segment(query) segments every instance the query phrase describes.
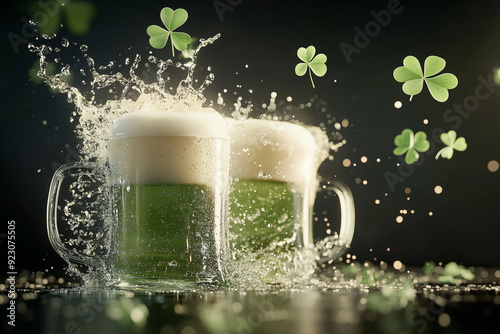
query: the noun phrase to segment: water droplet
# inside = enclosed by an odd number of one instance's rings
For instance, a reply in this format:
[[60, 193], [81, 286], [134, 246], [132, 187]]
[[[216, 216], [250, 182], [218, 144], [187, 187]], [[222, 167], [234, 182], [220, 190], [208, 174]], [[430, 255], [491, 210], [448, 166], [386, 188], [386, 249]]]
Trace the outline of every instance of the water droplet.
[[66, 65], [61, 69], [61, 73], [63, 76], [67, 76], [70, 75], [70, 65]]
[[27, 45], [29, 51], [32, 52], [37, 52], [38, 50], [37, 46], [36, 48], [34, 44], [30, 43], [28, 43], [28, 47]]

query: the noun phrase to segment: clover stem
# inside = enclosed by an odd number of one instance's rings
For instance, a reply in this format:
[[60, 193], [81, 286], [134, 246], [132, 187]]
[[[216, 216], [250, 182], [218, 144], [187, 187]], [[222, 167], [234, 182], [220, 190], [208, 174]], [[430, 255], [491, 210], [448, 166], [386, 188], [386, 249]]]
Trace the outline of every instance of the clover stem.
[[312, 85], [313, 88], [315, 88], [315, 87], [312, 76], [310, 67], [308, 65], [308, 69], [310, 78]]
[[174, 50], [174, 45], [171, 39], [172, 52], [172, 56], [175, 57]]
[[438, 159], [441, 155], [444, 149], [441, 149], [437, 154], [435, 157], [436, 160], [438, 160]]
[[409, 101], [412, 101], [413, 94], [412, 96], [411, 94]]

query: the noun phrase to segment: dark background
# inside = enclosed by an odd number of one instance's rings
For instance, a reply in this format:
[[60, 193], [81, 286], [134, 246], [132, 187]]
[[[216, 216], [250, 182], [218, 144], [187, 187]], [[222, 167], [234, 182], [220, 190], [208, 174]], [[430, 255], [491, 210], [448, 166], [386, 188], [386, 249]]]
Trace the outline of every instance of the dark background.
[[[500, 95], [498, 87], [465, 118], [460, 118], [460, 124], [443, 119], [446, 110], [473, 97], [482, 77], [487, 79], [500, 64], [500, 3], [496, 1], [400, 1], [401, 12], [392, 16], [389, 24], [372, 37], [348, 63], [339, 46], [343, 42], [355, 46], [355, 26], [363, 30], [368, 22], [375, 21], [371, 13], [387, 9], [388, 1], [232, 1], [231, 9], [219, 16], [212, 1], [88, 1], [95, 5], [96, 14], [85, 36], [76, 36], [62, 28], [59, 33], [72, 41], [86, 44], [98, 66], [125, 55], [133, 58], [137, 52], [145, 57], [150, 49], [145, 29], [149, 24], [160, 24], [159, 13], [162, 7], [185, 8], [191, 16], [181, 30], [197, 37], [210, 37], [220, 32], [222, 37], [200, 54], [200, 69], [210, 65], [217, 79], [206, 91], [208, 100], [215, 100], [219, 92], [226, 88], [252, 100], [256, 106], [269, 101], [270, 92], [277, 91], [279, 100], [292, 95], [295, 106], [315, 95], [326, 102], [328, 111], [339, 121], [347, 117], [350, 126], [340, 131], [348, 143], [320, 168], [324, 177], [338, 177], [351, 187], [356, 201], [356, 231], [350, 252], [360, 260], [393, 262], [398, 259], [407, 265], [421, 266], [426, 260], [447, 262], [456, 261], [465, 265], [500, 266], [500, 222], [498, 210], [500, 203], [500, 172], [489, 172], [486, 164], [491, 160], [500, 161], [499, 131], [500, 127]], [[6, 245], [7, 221], [16, 220], [17, 249], [16, 268], [38, 270], [64, 267], [64, 261], [52, 250], [46, 234], [45, 209], [49, 184], [55, 167], [63, 163], [77, 160], [78, 141], [74, 132], [75, 124], [68, 122], [73, 108], [62, 95], [54, 95], [44, 84], [35, 84], [27, 74], [37, 58], [22, 44], [17, 53], [7, 37], [10, 32], [23, 37], [23, 17], [29, 17], [28, 0], [2, 3], [1, 60], [0, 76], [2, 100], [2, 217], [1, 244]], [[447, 61], [445, 70], [458, 76], [460, 86], [450, 91], [450, 99], [443, 103], [434, 101], [426, 88], [410, 102], [391, 75], [407, 55], [415, 55], [421, 62], [429, 55], [439, 55]], [[451, 130], [454, 125], [459, 136], [464, 136], [469, 144], [466, 152], [456, 152], [451, 160], [433, 158], [443, 143], [414, 170], [398, 170], [399, 159], [392, 154], [394, 137], [407, 127], [431, 135], [434, 129]], [[327, 55], [328, 73], [322, 78], [314, 78], [317, 89], [313, 89], [307, 77], [297, 77], [293, 69], [299, 61], [295, 53], [299, 47], [310, 45]], [[387, 172], [403, 175], [404, 182], [397, 183], [393, 191], [385, 180]], [[313, 125], [325, 120], [322, 113], [308, 112], [303, 118]], [[170, 57], [169, 48], [152, 53], [161, 58]], [[349, 159], [357, 166], [343, 167], [342, 160]], [[439, 195], [433, 191], [438, 184], [444, 192]], [[394, 107], [395, 100], [403, 103], [401, 110]], [[400, 214], [404, 219], [400, 225], [395, 220]], [[367, 163], [360, 163], [361, 156], [369, 158]], [[234, 101], [227, 97], [228, 109]], [[415, 213], [401, 214], [404, 209]], [[409, 195], [403, 190], [412, 188]]]

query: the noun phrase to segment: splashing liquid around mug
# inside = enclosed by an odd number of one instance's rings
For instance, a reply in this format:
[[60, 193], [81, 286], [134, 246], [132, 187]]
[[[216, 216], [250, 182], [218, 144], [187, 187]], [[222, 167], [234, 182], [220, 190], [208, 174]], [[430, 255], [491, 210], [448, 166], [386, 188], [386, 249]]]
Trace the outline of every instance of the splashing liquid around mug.
[[[194, 76], [198, 54], [202, 48], [215, 42], [220, 35], [201, 41], [191, 58], [183, 63], [170, 60], [162, 60], [150, 55], [145, 63], [138, 53], [132, 61], [128, 58], [121, 62], [113, 61], [106, 65], [97, 67], [93, 58], [88, 55], [88, 47], [71, 42], [64, 38], [58, 42], [56, 37], [42, 36], [28, 46], [29, 51], [38, 54], [40, 65], [38, 75], [52, 89], [66, 95], [68, 102], [76, 107], [70, 120], [76, 123], [75, 131], [80, 141], [79, 153], [84, 162], [95, 162], [105, 167], [107, 160], [107, 144], [113, 122], [121, 115], [140, 111], [173, 112], [203, 111], [206, 100], [203, 91], [214, 81], [214, 75], [210, 72], [201, 84], [195, 87], [198, 83]], [[110, 194], [106, 189], [104, 176], [95, 175], [90, 179], [80, 178], [69, 187], [73, 197], [67, 200], [63, 208], [64, 220], [69, 221], [69, 235], [65, 242], [70, 247], [78, 248], [85, 254], [96, 258], [95, 266], [86, 272], [72, 263], [68, 270], [81, 279], [85, 287], [94, 288], [103, 286], [107, 276], [105, 265], [97, 259], [105, 255], [110, 243], [108, 236], [112, 222], [112, 214], [106, 204], [110, 202]], [[233, 263], [232, 272], [238, 272], [231, 278], [234, 285], [246, 288], [263, 288], [263, 278], [269, 278], [266, 272], [271, 268], [278, 268], [276, 276], [267, 281], [286, 285], [301, 282], [311, 283], [308, 278], [315, 271], [317, 258], [336, 242], [336, 234], [317, 244], [315, 248], [304, 248], [300, 252], [286, 248], [279, 254], [270, 252], [263, 262], [262, 255], [240, 254], [246, 261]], [[328, 157], [331, 149], [336, 149], [344, 143], [333, 145], [324, 131], [316, 127], [308, 127], [317, 142], [317, 153], [318, 164]], [[239, 98], [232, 116], [238, 118], [247, 118], [251, 107], [244, 112]], [[175, 86], [172, 79], [172, 72], [185, 72], [185, 77]], [[92, 203], [81, 209], [82, 199], [93, 199]], [[276, 93], [272, 93], [270, 107], [275, 106]], [[272, 115], [273, 109], [268, 108], [269, 114], [262, 117], [276, 119]], [[54, 66], [59, 70], [55, 73], [49, 73]], [[103, 220], [104, 228], [96, 228]], [[155, 71], [151, 69], [151, 65], [157, 66]], [[220, 93], [218, 103], [222, 103]], [[127, 76], [121, 73], [129, 71]]]

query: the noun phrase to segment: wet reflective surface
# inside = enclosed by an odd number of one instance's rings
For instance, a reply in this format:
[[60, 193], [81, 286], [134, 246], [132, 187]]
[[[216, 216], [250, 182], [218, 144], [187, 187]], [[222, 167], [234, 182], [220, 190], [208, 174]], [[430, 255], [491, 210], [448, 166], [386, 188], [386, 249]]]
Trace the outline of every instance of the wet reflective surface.
[[[431, 277], [413, 270], [395, 274], [395, 279], [390, 285], [379, 281], [375, 284], [363, 284], [363, 277], [344, 275], [340, 279], [298, 287], [275, 287], [262, 291], [233, 291], [229, 288], [217, 291], [175, 292], [160, 292], [109, 290], [85, 290], [64, 278], [53, 276], [46, 277], [40, 273], [24, 273], [17, 279], [16, 292], [15, 328], [9, 324], [8, 311], [2, 322], [2, 332], [35, 333], [178, 333], [186, 334], [203, 333], [420, 333], [500, 333], [500, 270], [473, 268], [476, 276], [472, 282], [438, 283]], [[2, 287], [1, 301], [5, 310], [9, 305], [9, 284], [7, 280]]]

